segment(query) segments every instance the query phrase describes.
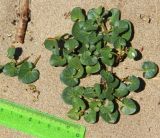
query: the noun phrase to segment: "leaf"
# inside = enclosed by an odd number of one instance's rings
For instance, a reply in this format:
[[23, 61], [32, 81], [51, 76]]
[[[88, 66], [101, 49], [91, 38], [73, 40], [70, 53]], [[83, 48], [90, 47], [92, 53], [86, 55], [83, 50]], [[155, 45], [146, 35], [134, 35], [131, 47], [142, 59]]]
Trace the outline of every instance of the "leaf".
[[22, 63], [22, 64], [19, 69], [18, 75], [18, 79], [24, 83], [28, 84], [31, 83], [32, 83], [39, 79], [39, 75], [40, 75], [39, 71], [37, 69], [33, 69], [36, 67], [32, 64], [34, 63], [29, 62], [26, 62]]
[[68, 66], [69, 67], [66, 67], [60, 75], [60, 80], [65, 84], [68, 86], [72, 86], [70, 87], [76, 86], [79, 82], [79, 80], [73, 76], [77, 73], [76, 69], [73, 68]]
[[100, 54], [101, 52], [101, 59], [103, 63], [109, 65], [107, 66], [112, 66], [114, 64], [115, 58], [112, 52], [112, 49], [108, 47], [106, 48], [101, 49]]
[[84, 30], [83, 29], [85, 22], [83, 21], [79, 21], [81, 22], [76, 22], [73, 26], [72, 30], [72, 34], [76, 40], [80, 41], [81, 43], [85, 44], [89, 43], [89, 36], [90, 32], [87, 32]]
[[81, 94], [82, 96], [84, 92], [84, 88], [80, 86], [75, 86], [77, 87], [66, 87], [63, 91], [61, 96], [65, 103], [68, 104], [72, 105], [73, 103], [73, 99], [77, 97], [81, 97]]
[[80, 60], [83, 65], [91, 66], [96, 64], [98, 62], [97, 57], [93, 56], [90, 55], [92, 54], [88, 51], [86, 51], [80, 56]]
[[121, 81], [117, 78], [115, 78], [115, 80], [113, 82], [109, 83], [108, 84], [109, 87], [113, 88], [117, 88], [119, 86], [120, 82]]
[[125, 32], [129, 29], [129, 25], [127, 21], [123, 20], [118, 20], [120, 21], [116, 21], [114, 24], [113, 31], [116, 35], [118, 35]]
[[121, 14], [119, 9], [114, 8], [109, 11], [111, 13], [111, 17], [109, 17], [110, 23], [112, 25], [114, 25], [117, 20], [118, 22], [120, 18], [120, 14]]
[[131, 47], [128, 49], [127, 57], [131, 59], [135, 59], [136, 58], [138, 54], [136, 50], [137, 49], [135, 49]]
[[101, 105], [102, 105], [101, 101], [93, 101], [89, 102], [89, 108], [97, 112], [99, 111]]
[[17, 72], [16, 63], [12, 62], [8, 63], [7, 64], [3, 66], [3, 72], [4, 74], [9, 76], [12, 77], [16, 76], [17, 74]]
[[47, 38], [44, 42], [45, 48], [51, 51], [56, 47], [58, 47], [58, 43], [56, 39], [52, 38]]
[[86, 88], [83, 95], [88, 98], [94, 98], [99, 96], [99, 92], [98, 94], [93, 87], [86, 87]]
[[118, 121], [119, 116], [119, 112], [117, 110], [112, 113], [109, 112], [103, 113], [100, 112], [100, 114], [104, 121], [105, 121], [112, 124], [115, 123], [116, 123], [117, 119]]
[[110, 100], [111, 101], [115, 98], [113, 94], [114, 92], [114, 90], [111, 86], [110, 88], [110, 84], [106, 90], [104, 90], [106, 93], [106, 99]]
[[67, 114], [68, 117], [74, 120], [79, 120], [80, 118], [80, 113], [78, 109], [74, 108], [72, 108]]
[[88, 42], [92, 45], [93, 45], [100, 41], [101, 39], [102, 41], [103, 35], [101, 34], [97, 34], [94, 32], [92, 32], [89, 36], [88, 40], [89, 38], [90, 41]]
[[66, 41], [64, 45], [64, 46], [68, 51], [69, 49], [69, 53], [75, 50], [79, 45], [78, 41], [75, 39], [70, 39]]
[[110, 83], [114, 81], [115, 79], [111, 72], [103, 70], [100, 72], [100, 76], [101, 75], [103, 79], [107, 81], [107, 83]]
[[78, 21], [76, 20], [83, 21], [85, 20], [85, 15], [83, 13], [82, 9], [79, 7], [75, 7], [71, 12], [71, 20], [74, 21]]
[[102, 6], [99, 7], [95, 9], [95, 8], [89, 10], [87, 14], [87, 18], [95, 21], [99, 18], [100, 18], [104, 11]]
[[101, 67], [99, 61], [98, 63], [92, 66], [86, 66], [86, 70], [87, 74], [91, 74], [96, 73], [100, 70]]
[[131, 76], [129, 76], [127, 81], [130, 83], [127, 85], [128, 90], [130, 91], [134, 91], [138, 90], [140, 86], [140, 82], [139, 78], [133, 75]]
[[85, 112], [84, 116], [84, 120], [87, 122], [92, 124], [96, 122], [97, 118], [96, 120], [97, 116], [97, 112], [91, 109], [89, 109]]
[[87, 32], [96, 31], [98, 29], [98, 25], [92, 20], [86, 20], [84, 23], [84, 24], [82, 29]]
[[149, 61], [145, 61], [142, 65], [143, 73], [143, 77], [147, 79], [151, 79], [151, 78], [155, 77], [158, 72], [159, 68], [158, 70], [158, 65], [153, 62]]
[[94, 86], [95, 93], [97, 97], [101, 94], [101, 85], [97, 83], [95, 83]]
[[81, 64], [79, 57], [76, 56], [76, 57], [71, 58], [68, 62], [68, 66], [73, 68], [77, 70], [77, 73], [73, 76], [76, 78], [81, 78], [83, 76], [84, 72], [84, 68]]
[[76, 98], [78, 97], [74, 98], [73, 97], [72, 102], [73, 108], [81, 110], [85, 110], [86, 109], [86, 105], [82, 99], [80, 98]]
[[8, 54], [7, 55], [8, 58], [13, 59], [14, 59], [16, 51], [16, 48], [14, 47], [9, 47], [7, 51]]
[[121, 108], [122, 113], [124, 113], [126, 115], [130, 115], [136, 112], [137, 111], [137, 107], [135, 102], [131, 99], [125, 98], [123, 98], [122, 102], [123, 104]]
[[115, 88], [114, 96], [119, 97], [123, 97], [127, 95], [128, 95], [129, 92], [125, 83], [121, 82], [119, 87], [116, 89]]
[[53, 54], [51, 55], [53, 56], [51, 56], [49, 61], [51, 66], [64, 66], [66, 63], [66, 59], [63, 57]]
[[103, 114], [110, 112], [111, 113], [114, 111], [115, 107], [113, 102], [111, 101], [105, 100], [105, 104], [100, 107], [100, 112]]
[[121, 37], [128, 41], [131, 39], [133, 31], [132, 30], [132, 26], [130, 21], [126, 20], [123, 21], [126, 21], [128, 23], [129, 27], [128, 31], [126, 31], [123, 35], [122, 33]]

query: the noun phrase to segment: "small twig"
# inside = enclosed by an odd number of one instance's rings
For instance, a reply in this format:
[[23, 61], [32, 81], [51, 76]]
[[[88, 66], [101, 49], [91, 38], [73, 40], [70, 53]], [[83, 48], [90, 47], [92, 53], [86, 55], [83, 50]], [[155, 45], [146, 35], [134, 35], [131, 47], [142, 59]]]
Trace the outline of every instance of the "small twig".
[[20, 65], [24, 62], [28, 60], [30, 57], [31, 56], [29, 56], [25, 58], [21, 61], [17, 63], [16, 62], [16, 66]]
[[105, 33], [106, 32], [108, 31], [104, 23], [102, 21], [102, 26], [101, 26]]
[[36, 65], [41, 57], [41, 55], [39, 55], [36, 59], [34, 63], [33, 63], [36, 67]]
[[27, 29], [28, 22], [30, 21], [30, 13], [29, 4], [29, 0], [23, 0], [23, 4], [20, 14], [19, 26], [18, 27], [15, 39], [16, 42], [24, 43], [25, 34]]
[[125, 67], [125, 69], [135, 70], [140, 71], [144, 71], [141, 69], [135, 68]]

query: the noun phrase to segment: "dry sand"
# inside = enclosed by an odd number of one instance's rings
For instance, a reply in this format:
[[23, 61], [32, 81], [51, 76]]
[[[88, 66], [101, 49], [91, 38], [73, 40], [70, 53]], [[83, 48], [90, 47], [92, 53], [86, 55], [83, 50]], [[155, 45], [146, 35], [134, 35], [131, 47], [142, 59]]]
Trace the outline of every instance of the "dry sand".
[[[33, 61], [38, 55], [42, 56], [36, 67], [40, 70], [41, 76], [39, 80], [35, 84], [41, 92], [38, 102], [33, 102], [33, 97], [30, 91], [26, 91], [28, 86], [19, 82], [16, 77], [14, 78], [7, 77], [0, 73], [0, 98], [4, 98], [18, 103], [23, 104], [60, 117], [67, 119], [66, 114], [69, 108], [61, 99], [60, 95], [65, 86], [59, 81], [59, 75], [63, 68], [54, 68], [50, 66], [48, 61], [51, 54], [49, 51], [44, 48], [42, 44], [45, 38], [57, 35], [63, 34], [70, 31], [72, 23], [69, 19], [65, 19], [63, 15], [74, 7], [79, 6], [87, 10], [90, 8], [101, 5], [107, 8], [119, 7], [122, 12], [122, 17], [130, 20], [134, 23], [135, 34], [132, 45], [138, 49], [144, 47], [142, 60], [136, 62], [128, 60], [120, 65], [118, 72], [118, 75], [123, 77], [130, 73], [132, 73], [142, 77], [141, 72], [125, 70], [123, 66], [140, 67], [142, 62], [145, 60], [151, 60], [160, 65], [160, 12], [160, 0], [33, 0], [31, 6], [31, 21], [28, 26], [28, 30], [26, 36], [25, 43], [23, 46], [23, 53], [21, 59], [29, 55], [31, 56], [30, 60]], [[137, 100], [141, 108], [139, 113], [135, 115], [129, 116], [122, 115], [120, 121], [116, 124], [111, 125], [106, 123], [101, 120], [97, 123], [93, 125], [85, 123], [83, 120], [76, 122], [86, 126], [87, 130], [86, 134], [86, 138], [156, 138], [160, 138], [160, 79], [154, 79], [152, 80], [146, 80], [147, 86], [146, 84], [145, 90], [139, 93], [133, 93], [129, 96]], [[16, 18], [16, 11], [17, 9], [15, 5], [18, 5], [18, 0], [0, 0], [0, 64], [5, 64], [8, 60], [6, 56], [7, 47], [10, 47], [14, 39], [16, 28], [11, 22]], [[0, 138], [29, 138], [30, 136], [1, 127], [0, 128]], [[81, 80], [83, 85], [91, 85], [100, 80], [98, 76], [96, 76]], [[151, 23], [147, 23], [147, 21], [139, 19], [140, 13], [151, 17]], [[11, 33], [12, 37], [8, 37]], [[33, 41], [29, 40], [33, 37]]]

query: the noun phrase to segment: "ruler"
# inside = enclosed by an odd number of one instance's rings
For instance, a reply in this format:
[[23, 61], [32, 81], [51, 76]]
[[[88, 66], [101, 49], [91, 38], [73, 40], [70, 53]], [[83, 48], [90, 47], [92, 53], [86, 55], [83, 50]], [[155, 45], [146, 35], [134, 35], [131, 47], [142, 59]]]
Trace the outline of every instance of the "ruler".
[[84, 138], [85, 131], [85, 127], [71, 122], [72, 121], [67, 121], [51, 115], [39, 111], [34, 109], [31, 109], [27, 107], [2, 99], [0, 99], [0, 125], [1, 125], [18, 130], [39, 138]]

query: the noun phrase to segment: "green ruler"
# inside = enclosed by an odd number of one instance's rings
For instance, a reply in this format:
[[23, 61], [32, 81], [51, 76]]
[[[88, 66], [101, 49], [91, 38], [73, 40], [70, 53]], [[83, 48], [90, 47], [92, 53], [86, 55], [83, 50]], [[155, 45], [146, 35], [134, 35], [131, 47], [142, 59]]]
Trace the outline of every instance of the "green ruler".
[[13, 103], [3, 99], [0, 99], [0, 124], [7, 127], [22, 131], [33, 136], [40, 138], [84, 138], [85, 131], [85, 127], [81, 126], [82, 125], [75, 124], [69, 121], [66, 121], [57, 117], [49, 115], [50, 114], [44, 113], [43, 113], [39, 111]]

